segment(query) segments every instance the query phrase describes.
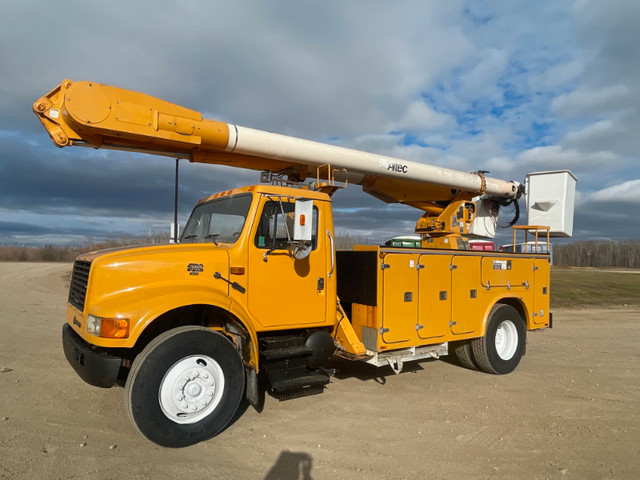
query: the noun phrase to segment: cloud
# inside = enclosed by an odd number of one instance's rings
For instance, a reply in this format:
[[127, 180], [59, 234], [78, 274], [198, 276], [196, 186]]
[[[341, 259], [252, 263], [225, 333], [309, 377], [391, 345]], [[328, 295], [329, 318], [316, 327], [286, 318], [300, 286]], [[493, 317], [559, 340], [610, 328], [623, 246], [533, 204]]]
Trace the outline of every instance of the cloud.
[[631, 119], [617, 118], [609, 118], [591, 123], [578, 130], [568, 132], [564, 138], [563, 143], [567, 148], [578, 149], [589, 152], [602, 151], [604, 150], [614, 152], [624, 158], [631, 159], [638, 156], [638, 142], [633, 132], [629, 130], [631, 122], [625, 121]]
[[583, 71], [584, 66], [581, 60], [575, 59], [560, 63], [547, 69], [542, 71], [538, 74], [531, 77], [528, 82], [531, 88], [537, 91], [555, 92], [559, 88], [566, 88], [567, 85], [571, 85], [578, 80]]
[[437, 112], [422, 101], [414, 101], [409, 104], [406, 112], [402, 118], [390, 125], [390, 130], [396, 131], [415, 132], [415, 131], [422, 132], [426, 130], [430, 131], [438, 129], [444, 125], [453, 121], [453, 118], [449, 115]]
[[584, 153], [573, 149], [566, 149], [558, 145], [536, 147], [524, 151], [517, 156], [516, 161], [519, 167], [529, 170], [533, 168], [537, 168], [542, 170], [563, 169], [575, 170], [577, 172], [582, 172], [599, 170], [604, 164], [612, 166], [623, 161], [622, 159], [613, 153], [608, 151]]
[[482, 97], [482, 98], [500, 102], [502, 99], [503, 92], [499, 85], [499, 83], [507, 68], [509, 63], [509, 53], [505, 50], [494, 48], [486, 48], [478, 52], [475, 65], [459, 77], [460, 86], [459, 91], [461, 98], [472, 101]]
[[587, 199], [586, 201], [576, 204], [574, 223], [574, 237], [593, 240], [614, 239], [622, 240], [627, 239], [637, 239], [640, 228], [640, 218], [637, 214], [638, 203], [623, 201], [607, 201], [603, 202]]
[[590, 197], [590, 201], [605, 202], [626, 202], [636, 204], [640, 204], [640, 179], [637, 179], [628, 181], [599, 190], [593, 193]]
[[630, 93], [630, 89], [625, 84], [617, 84], [601, 88], [591, 88], [585, 87], [575, 90], [570, 93], [556, 97], [551, 104], [551, 110], [558, 115], [572, 117], [599, 114], [605, 113], [628, 107], [628, 102]]

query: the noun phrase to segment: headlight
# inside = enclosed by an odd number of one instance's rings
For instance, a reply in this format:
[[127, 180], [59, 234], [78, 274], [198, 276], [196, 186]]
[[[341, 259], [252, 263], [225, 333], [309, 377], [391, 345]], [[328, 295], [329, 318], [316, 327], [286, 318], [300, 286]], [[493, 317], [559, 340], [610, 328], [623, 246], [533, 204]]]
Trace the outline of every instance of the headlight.
[[129, 334], [129, 320], [124, 318], [105, 318], [92, 315], [88, 315], [87, 320], [87, 333], [96, 336], [104, 338], [128, 338]]
[[100, 336], [100, 331], [102, 318], [91, 315], [88, 315], [87, 320], [87, 333], [92, 334], [90, 335]]

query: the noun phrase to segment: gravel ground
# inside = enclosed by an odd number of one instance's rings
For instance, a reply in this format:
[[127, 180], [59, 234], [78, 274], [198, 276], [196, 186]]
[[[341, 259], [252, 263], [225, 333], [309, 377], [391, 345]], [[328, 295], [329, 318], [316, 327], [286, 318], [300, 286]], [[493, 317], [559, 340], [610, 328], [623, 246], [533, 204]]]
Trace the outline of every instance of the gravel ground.
[[153, 445], [138, 434], [127, 420], [121, 388], [102, 390], [85, 385], [65, 362], [60, 341], [67, 291], [68, 264], [0, 263], [0, 479], [140, 479], [155, 478], [304, 480], [313, 479], [536, 479], [559, 478], [592, 479], [640, 479], [640, 308], [554, 311], [554, 329], [529, 334], [527, 354], [515, 372], [505, 376], [494, 376], [468, 370], [446, 361], [425, 361], [407, 365], [400, 375], [365, 365], [340, 363], [340, 372], [322, 395], [280, 402], [268, 395], [261, 414], [249, 407], [232, 426], [210, 441], [176, 451]]

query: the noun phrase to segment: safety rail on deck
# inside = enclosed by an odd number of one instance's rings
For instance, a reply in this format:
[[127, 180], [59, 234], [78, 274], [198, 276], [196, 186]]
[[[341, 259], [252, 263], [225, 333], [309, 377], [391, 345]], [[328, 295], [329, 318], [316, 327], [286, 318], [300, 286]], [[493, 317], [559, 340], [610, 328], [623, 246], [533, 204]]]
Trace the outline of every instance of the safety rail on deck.
[[[348, 172], [346, 168], [338, 169], [332, 169], [330, 164], [323, 164], [316, 167], [316, 181], [314, 189], [327, 193], [331, 196], [337, 189], [346, 189], [348, 182]], [[343, 185], [337, 185], [335, 177], [336, 172], [343, 174], [345, 179]], [[321, 182], [321, 170], [326, 167], [327, 173], [327, 182]]]
[[538, 248], [539, 240], [539, 235], [541, 231], [546, 232], [546, 249], [543, 253], [550, 253], [550, 226], [528, 225], [524, 225], [522, 226], [513, 226], [513, 251], [516, 252], [516, 246], [517, 244], [516, 239], [518, 231], [524, 231], [524, 243], [525, 253], [528, 253], [528, 235], [530, 231], [534, 236], [534, 253], [541, 253]]

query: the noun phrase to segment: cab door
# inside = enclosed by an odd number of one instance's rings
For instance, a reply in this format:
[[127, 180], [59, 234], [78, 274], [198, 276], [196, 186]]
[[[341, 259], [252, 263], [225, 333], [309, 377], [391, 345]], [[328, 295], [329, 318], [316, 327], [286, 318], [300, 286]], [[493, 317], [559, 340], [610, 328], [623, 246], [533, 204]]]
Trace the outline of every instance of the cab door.
[[289, 250], [289, 238], [293, 238], [293, 223], [295, 206], [294, 199], [271, 196], [265, 197], [261, 203], [257, 221], [249, 247], [249, 258], [247, 298], [249, 310], [263, 327], [293, 328], [300, 325], [326, 323], [326, 292], [327, 274], [325, 253], [327, 240], [319, 234], [319, 225], [324, 225], [324, 219], [319, 215], [321, 203], [314, 201], [313, 211], [311, 252], [306, 258], [299, 260], [292, 257]]

